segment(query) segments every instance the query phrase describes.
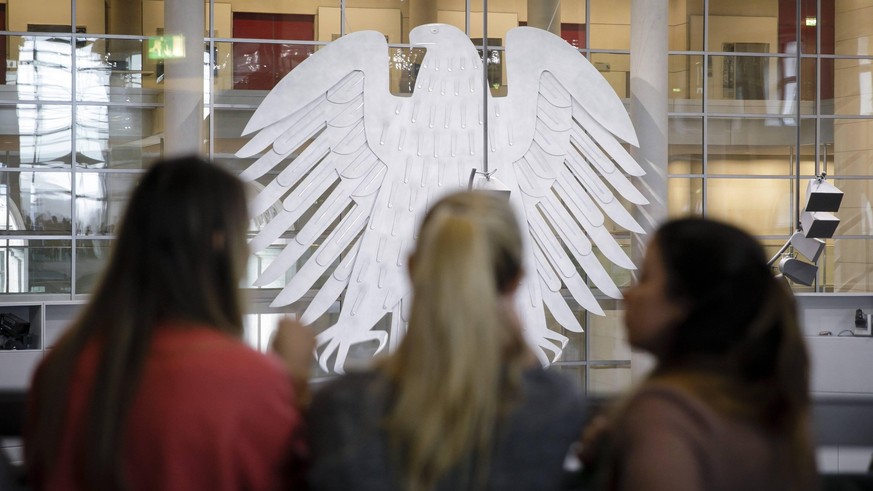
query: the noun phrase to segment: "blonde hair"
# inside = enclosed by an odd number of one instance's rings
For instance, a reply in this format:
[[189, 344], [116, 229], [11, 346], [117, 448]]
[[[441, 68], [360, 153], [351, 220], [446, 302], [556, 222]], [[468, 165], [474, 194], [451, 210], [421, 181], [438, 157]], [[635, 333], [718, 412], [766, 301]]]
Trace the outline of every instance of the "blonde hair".
[[[486, 478], [496, 423], [518, 391], [521, 371], [527, 352], [520, 328], [501, 306], [501, 296], [511, 291], [521, 274], [522, 244], [518, 224], [507, 200], [489, 192], [461, 192], [444, 197], [426, 215], [410, 266], [414, 294], [408, 331], [395, 354], [380, 366], [393, 383], [397, 395], [385, 422], [404, 488], [415, 491], [429, 489], [467, 456], [478, 466], [476, 479]], [[472, 481], [469, 468], [465, 479]]]

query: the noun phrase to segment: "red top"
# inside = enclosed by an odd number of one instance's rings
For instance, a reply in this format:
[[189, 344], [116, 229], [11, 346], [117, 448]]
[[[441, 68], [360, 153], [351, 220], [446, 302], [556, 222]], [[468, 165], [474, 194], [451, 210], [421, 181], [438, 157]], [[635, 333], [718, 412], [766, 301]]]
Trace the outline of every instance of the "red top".
[[[306, 452], [300, 414], [295, 405], [291, 378], [277, 359], [257, 352], [230, 336], [202, 326], [169, 325], [158, 329], [128, 418], [123, 450], [127, 480], [132, 490], [194, 491], [279, 490], [294, 489], [303, 474], [301, 463]], [[77, 489], [74, 470], [76, 449], [75, 434], [81, 432], [82, 420], [96, 367], [99, 347], [95, 343], [85, 350], [72, 381], [66, 428], [57, 469], [43, 481], [51, 491]]]

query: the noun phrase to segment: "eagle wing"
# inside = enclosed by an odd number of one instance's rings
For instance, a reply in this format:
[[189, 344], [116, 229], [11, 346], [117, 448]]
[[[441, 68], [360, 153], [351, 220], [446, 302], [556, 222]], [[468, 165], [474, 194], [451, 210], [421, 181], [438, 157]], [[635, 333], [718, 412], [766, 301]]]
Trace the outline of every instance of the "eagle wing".
[[[512, 162], [511, 170], [502, 172], [502, 177], [514, 191], [512, 200], [527, 232], [527, 270], [533, 272], [524, 285], [528, 295], [521, 298], [528, 338], [540, 350], [539, 355], [545, 361], [557, 359], [567, 341], [566, 337], [547, 328], [543, 304], [562, 328], [576, 332], [583, 330], [562, 292], [566, 289], [573, 300], [590, 312], [602, 315], [603, 311], [592, 291], [591, 285], [611, 298], [621, 298], [621, 293], [607, 270], [612, 265], [632, 270], [636, 267], [610, 232], [614, 228], [645, 233], [619, 198], [632, 205], [644, 205], [649, 203], [628, 177], [643, 175], [643, 170], [624, 148], [622, 141], [636, 146], [638, 142], [626, 110], [610, 85], [588, 61], [568, 43], [545, 31], [521, 26], [508, 32], [506, 53], [510, 95], [503, 101], [495, 100], [495, 113], [490, 114], [494, 129], [491, 143], [498, 161]], [[501, 111], [511, 117], [501, 117], [496, 111]]]

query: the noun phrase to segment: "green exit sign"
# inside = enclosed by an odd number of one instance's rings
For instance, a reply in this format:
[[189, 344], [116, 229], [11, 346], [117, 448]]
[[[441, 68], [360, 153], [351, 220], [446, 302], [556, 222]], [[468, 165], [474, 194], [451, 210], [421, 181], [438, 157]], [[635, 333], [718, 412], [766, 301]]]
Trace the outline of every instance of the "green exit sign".
[[148, 38], [148, 59], [173, 59], [185, 57], [185, 39], [183, 35], [165, 35], [163, 36], [156, 36]]

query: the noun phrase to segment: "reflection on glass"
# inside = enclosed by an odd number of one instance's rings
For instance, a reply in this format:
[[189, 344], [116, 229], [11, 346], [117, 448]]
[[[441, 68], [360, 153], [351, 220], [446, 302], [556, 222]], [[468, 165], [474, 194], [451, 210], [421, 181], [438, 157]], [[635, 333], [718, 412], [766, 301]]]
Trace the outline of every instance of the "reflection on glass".
[[38, 240], [9, 239], [0, 241], [0, 293], [69, 293], [71, 289], [71, 264], [70, 241], [58, 240]]
[[793, 202], [793, 179], [747, 179], [711, 178], [707, 180], [706, 205], [708, 216], [726, 221], [742, 228], [755, 235], [787, 235], [794, 229]]
[[[797, 128], [779, 126], [778, 121], [782, 118], [710, 118], [708, 122], [708, 151], [707, 173], [714, 174], [789, 176], [796, 175], [796, 156]], [[802, 146], [800, 150], [801, 174], [805, 176], [814, 172], [814, 161], [815, 121], [811, 119], [802, 119], [800, 133]]]
[[668, 178], [668, 192], [667, 209], [669, 217], [682, 217], [690, 215], [703, 215], [703, 179], [697, 178], [692, 179], [688, 178]]
[[77, 120], [80, 128], [86, 123], [95, 121], [97, 115], [107, 114], [108, 123], [99, 125], [87, 132], [78, 131], [76, 144], [77, 152], [76, 159], [78, 166], [90, 168], [128, 168], [141, 169], [149, 162], [160, 156], [161, 148], [161, 134], [156, 132], [160, 121], [156, 121], [160, 114], [154, 107], [118, 106], [96, 106], [80, 104], [77, 107]]
[[140, 174], [117, 174], [78, 172], [76, 176], [76, 235], [113, 235], [120, 220], [131, 190], [139, 178]]
[[825, 143], [832, 143], [825, 147], [828, 158], [827, 162], [829, 174], [837, 176], [873, 176], [873, 168], [870, 164], [873, 157], [873, 120], [867, 119], [835, 119], [822, 122], [822, 136], [831, 136], [830, 140], [824, 139]]
[[[93, 40], [77, 39], [75, 50], [70, 38], [54, 38], [23, 36], [21, 41], [17, 88], [19, 100], [70, 100], [72, 93], [73, 56], [75, 56], [75, 74], [77, 87], [82, 97], [95, 102], [109, 102], [108, 91], [109, 67], [99, 54], [93, 52]], [[49, 105], [18, 104], [18, 119], [20, 138], [20, 157], [22, 166], [31, 166], [38, 163], [55, 162], [69, 163], [72, 135], [72, 115], [69, 107]], [[108, 130], [108, 109], [104, 106], [90, 106], [79, 111], [76, 121], [77, 153], [82, 156], [84, 163], [91, 165], [105, 161], [106, 137]]]
[[[108, 77], [92, 78], [86, 86], [83, 81], [78, 81], [77, 92], [77, 100], [91, 102], [103, 102], [108, 92], [111, 102], [129, 102], [158, 103], [157, 97], [160, 93], [158, 79], [163, 73], [163, 60], [151, 60], [143, 55], [146, 41], [121, 39], [98, 39], [93, 41], [92, 51], [108, 69]], [[161, 73], [157, 73], [160, 66]], [[99, 67], [105, 72], [105, 68]]]
[[600, 73], [609, 83], [619, 97], [623, 99], [628, 98], [630, 91], [630, 56], [626, 54], [612, 54], [596, 53], [591, 56], [590, 61]]
[[691, 118], [671, 117], [668, 122], [668, 173], [672, 175], [677, 174], [701, 174], [703, 170], [703, 118]]
[[68, 235], [71, 231], [70, 173], [62, 172], [11, 172], [0, 172], [0, 234], [7, 235], [35, 234], [42, 235]]
[[76, 293], [81, 294], [92, 293], [95, 289], [110, 255], [110, 251], [112, 246], [112, 241], [86, 238], [79, 238], [76, 243]]
[[591, 48], [600, 49], [609, 49], [630, 50], [630, 35], [631, 29], [630, 20], [631, 0], [589, 0], [590, 10], [590, 36]]
[[698, 112], [702, 111], [703, 81], [703, 56], [668, 55], [668, 73], [670, 112]]
[[389, 70], [391, 94], [399, 96], [411, 96], [414, 91], [416, 79], [423, 59], [426, 53], [426, 49], [422, 48], [389, 48]]

